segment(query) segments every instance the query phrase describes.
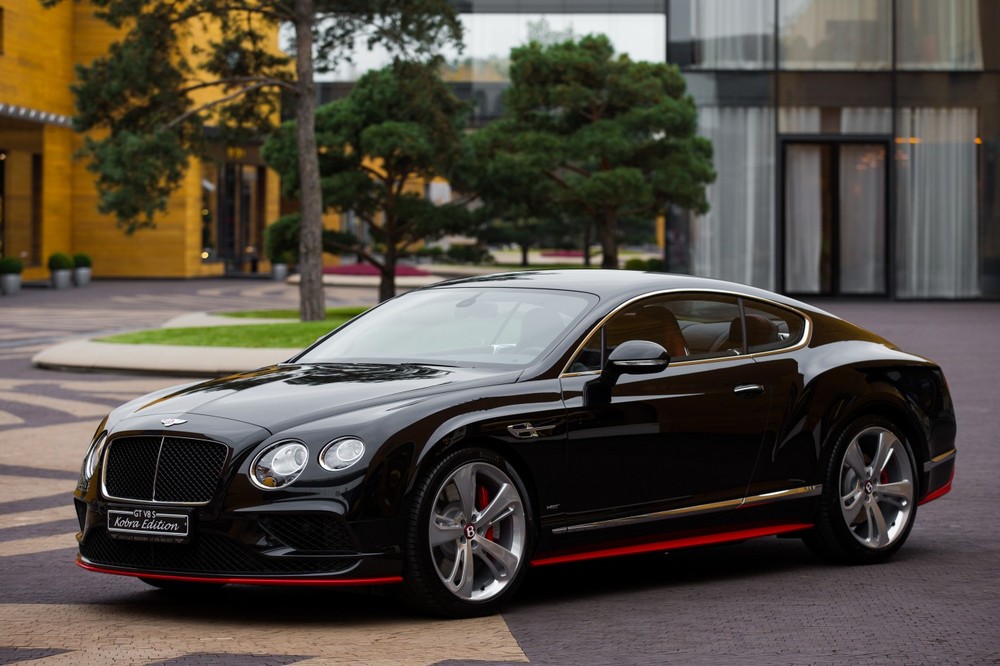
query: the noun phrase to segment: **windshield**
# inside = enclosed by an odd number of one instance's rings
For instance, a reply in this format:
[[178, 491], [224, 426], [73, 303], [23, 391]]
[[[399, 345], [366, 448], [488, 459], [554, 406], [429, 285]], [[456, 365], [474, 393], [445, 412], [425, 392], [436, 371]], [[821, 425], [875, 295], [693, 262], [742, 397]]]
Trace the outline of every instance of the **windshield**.
[[480, 286], [430, 289], [410, 293], [388, 302], [352, 321], [297, 360], [302, 363], [363, 362], [409, 362], [448, 365], [488, 365], [525, 366], [534, 361], [561, 339], [575, 322], [597, 302], [597, 296], [579, 292], [508, 288], [484, 288]]

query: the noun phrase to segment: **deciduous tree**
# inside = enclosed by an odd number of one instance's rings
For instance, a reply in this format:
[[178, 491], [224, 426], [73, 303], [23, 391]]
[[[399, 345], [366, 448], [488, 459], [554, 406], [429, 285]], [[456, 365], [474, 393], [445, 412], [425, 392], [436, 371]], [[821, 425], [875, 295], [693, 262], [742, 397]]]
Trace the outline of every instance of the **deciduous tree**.
[[[89, 0], [97, 15], [121, 31], [121, 38], [90, 65], [78, 67], [76, 128], [81, 132], [98, 131], [87, 136], [83, 150], [97, 176], [101, 212], [113, 213], [127, 234], [153, 225], [155, 216], [165, 209], [168, 196], [178, 188], [190, 161], [204, 149], [207, 127], [219, 128], [224, 133], [248, 130], [260, 133], [272, 129], [280, 91], [285, 89], [296, 105], [301, 231], [299, 265], [301, 276], [301, 319], [316, 320], [324, 318], [321, 247], [322, 201], [313, 119], [316, 105], [314, 71], [332, 69], [359, 46], [380, 44], [406, 56], [427, 56], [446, 42], [460, 39], [460, 29], [454, 10], [446, 0]], [[289, 26], [294, 34], [294, 51], [289, 58], [276, 51], [273, 36], [278, 25]], [[44, 5], [55, 5], [66, 0], [41, 0]]]

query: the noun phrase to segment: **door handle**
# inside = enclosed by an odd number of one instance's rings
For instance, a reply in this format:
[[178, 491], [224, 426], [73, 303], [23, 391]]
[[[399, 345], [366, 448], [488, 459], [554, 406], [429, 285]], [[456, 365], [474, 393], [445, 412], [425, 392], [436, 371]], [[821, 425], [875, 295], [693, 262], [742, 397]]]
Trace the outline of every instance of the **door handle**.
[[763, 394], [765, 390], [763, 385], [757, 384], [745, 384], [736, 386], [732, 391], [736, 394], [748, 398], [758, 396]]

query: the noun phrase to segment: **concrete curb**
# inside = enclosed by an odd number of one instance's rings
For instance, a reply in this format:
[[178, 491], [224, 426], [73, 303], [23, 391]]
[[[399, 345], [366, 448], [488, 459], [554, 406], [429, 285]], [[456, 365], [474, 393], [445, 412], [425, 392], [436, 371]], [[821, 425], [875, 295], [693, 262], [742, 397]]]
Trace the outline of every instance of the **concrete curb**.
[[39, 352], [32, 359], [33, 365], [44, 368], [95, 372], [102, 371], [196, 377], [214, 377], [247, 371], [285, 361], [301, 349], [267, 348], [262, 349], [141, 344], [117, 344], [78, 340], [59, 344]]

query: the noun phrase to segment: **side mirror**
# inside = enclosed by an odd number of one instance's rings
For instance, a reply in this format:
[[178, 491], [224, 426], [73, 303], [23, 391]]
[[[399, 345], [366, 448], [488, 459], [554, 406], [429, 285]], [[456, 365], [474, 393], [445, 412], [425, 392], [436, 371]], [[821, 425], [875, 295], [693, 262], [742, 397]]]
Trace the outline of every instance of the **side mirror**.
[[610, 354], [599, 378], [588, 383], [584, 389], [584, 402], [588, 405], [610, 404], [611, 389], [622, 375], [654, 374], [665, 370], [669, 363], [669, 355], [665, 348], [654, 342], [642, 340], [630, 340], [619, 345]]

